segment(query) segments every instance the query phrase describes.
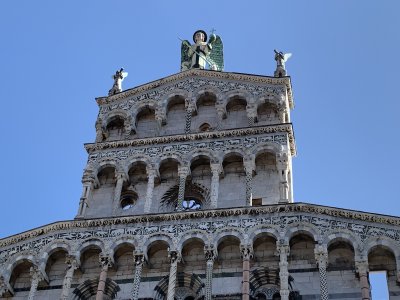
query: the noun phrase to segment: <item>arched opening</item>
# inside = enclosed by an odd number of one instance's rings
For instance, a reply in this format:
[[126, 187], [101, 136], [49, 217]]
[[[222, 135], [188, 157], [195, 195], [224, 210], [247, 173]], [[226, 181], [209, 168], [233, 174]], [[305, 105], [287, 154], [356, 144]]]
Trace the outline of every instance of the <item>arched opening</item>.
[[288, 261], [289, 263], [289, 267], [294, 268], [315, 268], [316, 264], [314, 251], [315, 247], [315, 242], [313, 238], [309, 233], [305, 232], [297, 232], [290, 240], [290, 252]]
[[266, 151], [262, 151], [257, 154], [255, 161], [256, 174], [253, 176], [252, 183], [253, 203], [255, 199], [261, 199], [262, 205], [272, 204], [276, 204], [279, 202], [280, 198], [279, 186], [280, 182], [279, 174], [278, 174], [276, 162], [276, 157], [274, 153]]
[[229, 99], [227, 105], [226, 104], [227, 117], [225, 121], [223, 122], [224, 126], [222, 127], [227, 128], [238, 128], [247, 127], [248, 125], [248, 121], [247, 114], [246, 110], [247, 102], [244, 98], [238, 96], [234, 96]]
[[183, 134], [185, 131], [185, 122], [184, 122], [186, 115], [185, 100], [181, 95], [177, 95], [172, 97], [168, 100], [167, 111], [167, 122], [166, 126], [164, 126], [163, 130], [164, 134], [170, 135], [175, 134]]
[[241, 256], [240, 247], [240, 240], [234, 236], [228, 235], [221, 238], [219, 242], [217, 247], [218, 255], [214, 265], [215, 265], [214, 272], [216, 274], [220, 273], [229, 272], [233, 270], [239, 270], [241, 273], [243, 266], [243, 261]]
[[147, 251], [147, 257], [148, 259], [147, 264], [143, 264], [142, 278], [156, 277], [163, 276], [168, 276], [170, 269], [170, 259], [168, 256], [168, 250], [169, 246], [166, 242], [161, 240], [157, 240], [150, 244]]
[[260, 233], [255, 239], [253, 245], [253, 250], [254, 254], [253, 261], [253, 265], [255, 268], [259, 267], [263, 267], [267, 265], [270, 269], [279, 269], [279, 258], [276, 254], [276, 238], [267, 233]]
[[121, 137], [124, 131], [124, 119], [120, 116], [113, 116], [109, 121], [106, 127], [107, 135], [107, 141], [119, 140]]
[[266, 102], [258, 106], [257, 111], [257, 115], [258, 125], [264, 125], [275, 124], [280, 123], [279, 119], [278, 110], [277, 106], [275, 104], [268, 102]]
[[204, 245], [205, 247], [204, 241], [198, 238], [192, 238], [185, 241], [185, 242], [182, 248], [182, 263], [180, 267], [179, 271], [190, 274], [194, 273], [202, 276], [204, 273], [205, 275], [206, 263], [204, 251]]
[[141, 199], [145, 199], [146, 195], [147, 185], [147, 176], [146, 163], [139, 161], [134, 163], [129, 167], [128, 176], [128, 180], [124, 184], [122, 188], [121, 196], [120, 201], [120, 206], [122, 210], [129, 214], [139, 213], [137, 212], [143, 211], [144, 205], [144, 201]]
[[99, 171], [97, 175], [98, 181], [101, 187], [102, 186], [114, 186], [116, 182], [115, 175], [115, 168], [111, 166], [106, 166]]
[[31, 284], [31, 279], [30, 270], [33, 266], [32, 262], [24, 259], [25, 260], [20, 261], [17, 263], [12, 271], [10, 279], [10, 284], [11, 286], [14, 290], [14, 297], [28, 298], [28, 296]]
[[342, 239], [337, 239], [329, 244], [328, 249], [328, 271], [343, 270], [341, 271], [348, 270], [353, 271], [355, 263], [354, 260], [355, 254], [353, 246], [347, 241]]
[[58, 286], [62, 285], [66, 273], [67, 267], [66, 263], [67, 251], [64, 249], [58, 249], [55, 251], [48, 257], [46, 265], [45, 271], [48, 276], [49, 280], [49, 283], [53, 286]]
[[197, 113], [192, 118], [192, 123], [191, 128], [192, 132], [203, 132], [206, 127], [202, 126], [205, 124], [208, 124], [207, 132], [213, 129], [211, 128], [216, 128], [218, 118], [217, 113], [215, 106], [217, 100], [216, 96], [212, 93], [208, 92], [204, 92], [196, 101]]
[[201, 132], [207, 132], [211, 130], [211, 127], [209, 123], [202, 123], [204, 124], [200, 125], [199, 130]]
[[[91, 245], [84, 249], [81, 254], [80, 259], [81, 264], [79, 268], [75, 270], [72, 282], [72, 286], [76, 286], [87, 280], [98, 280], [101, 271], [101, 267], [99, 261], [99, 257], [102, 249], [95, 245]], [[97, 291], [97, 286], [96, 289]]]
[[109, 268], [107, 276], [108, 278], [119, 283], [123, 280], [131, 280], [132, 276], [134, 273], [135, 264], [133, 254], [134, 249], [135, 249], [133, 245], [128, 243], [123, 243], [119, 245], [114, 250], [114, 264], [112, 268]]
[[246, 184], [245, 180], [246, 176], [243, 163], [243, 158], [240, 154], [236, 153], [230, 153], [225, 156], [222, 164], [224, 176], [220, 180], [219, 188], [218, 207], [236, 207], [245, 205], [246, 197]]
[[138, 113], [136, 119], [136, 128], [137, 136], [138, 138], [153, 137], [157, 135], [158, 131], [158, 126], [157, 122], [155, 118], [155, 110], [148, 106], [144, 106]]

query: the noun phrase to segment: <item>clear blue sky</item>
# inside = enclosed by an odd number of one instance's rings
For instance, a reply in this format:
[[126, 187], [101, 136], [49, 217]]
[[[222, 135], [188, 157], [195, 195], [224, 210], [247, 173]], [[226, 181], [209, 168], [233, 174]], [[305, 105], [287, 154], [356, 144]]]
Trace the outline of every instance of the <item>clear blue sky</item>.
[[299, 155], [294, 159], [294, 186], [295, 200], [305, 202], [400, 216], [398, 185], [400, 159], [396, 152], [399, 148], [398, 117], [400, 106], [397, 88], [400, 66], [399, 1], [310, 1], [160, 1], [13, 1], [0, 2], [1, 63], [0, 68], [0, 97], [2, 105], [0, 123], [2, 168], [0, 180], [2, 211], [0, 222], [0, 237], [6, 236], [59, 220], [73, 219], [77, 211], [81, 188], [80, 181], [87, 157], [82, 143], [95, 141], [94, 125], [98, 110], [94, 97], [105, 95], [112, 84], [111, 75], [122, 65], [129, 73], [123, 88], [129, 88], [179, 72], [180, 44], [178, 37], [190, 39], [196, 29], [210, 30], [214, 28], [224, 41], [225, 71], [272, 75], [274, 70], [273, 48], [294, 53], [286, 66], [292, 78], [296, 108], [291, 112]]

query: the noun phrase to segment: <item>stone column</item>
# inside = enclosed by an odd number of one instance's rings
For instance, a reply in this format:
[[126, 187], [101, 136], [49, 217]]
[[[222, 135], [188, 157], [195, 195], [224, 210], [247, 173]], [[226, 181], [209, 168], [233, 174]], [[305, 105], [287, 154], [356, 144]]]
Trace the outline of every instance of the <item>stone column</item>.
[[255, 105], [247, 105], [246, 109], [248, 121], [248, 125], [251, 127], [252, 126], [254, 126], [256, 118], [257, 118], [257, 110]]
[[210, 247], [205, 247], [206, 267], [205, 291], [205, 300], [211, 300], [212, 298], [212, 284], [213, 270], [213, 266], [216, 255], [216, 251]]
[[167, 299], [165, 300], [174, 300], [176, 284], [177, 274], [177, 267], [178, 263], [180, 260], [180, 254], [176, 251], [169, 251], [169, 257], [171, 262], [168, 287]]
[[185, 126], [185, 134], [190, 134], [191, 130], [191, 125], [192, 115], [195, 109], [194, 106], [195, 105], [191, 102], [187, 102], [186, 100], [185, 104], [186, 108]]
[[147, 170], [148, 181], [147, 186], [146, 198], [144, 206], [144, 213], [149, 213], [151, 209], [153, 196], [154, 186], [154, 181], [156, 174], [155, 168], [153, 167], [148, 167]]
[[183, 209], [183, 203], [185, 192], [186, 179], [189, 173], [190, 169], [188, 166], [183, 166], [179, 165], [178, 167], [179, 185], [178, 195], [177, 204], [177, 211], [182, 211]]
[[250, 298], [250, 284], [249, 280], [250, 276], [250, 260], [253, 256], [253, 250], [251, 245], [241, 245], [241, 254], [243, 261], [243, 268], [242, 273], [243, 271], [242, 280], [242, 300], [249, 300]]
[[41, 272], [36, 266], [32, 266], [30, 269], [31, 281], [30, 292], [29, 290], [28, 300], [33, 300], [35, 297], [37, 290], [38, 285], [40, 281], [44, 280], [43, 274]]
[[278, 116], [281, 123], [286, 123], [287, 121], [285, 117], [287, 113], [287, 109], [286, 109], [285, 105], [283, 105], [278, 108]]
[[143, 253], [137, 253], [135, 250], [134, 252], [135, 268], [133, 286], [132, 285], [131, 299], [134, 300], [138, 300], [139, 296], [139, 290], [141, 279], [141, 275], [144, 261], [144, 257]]
[[9, 282], [7, 281], [3, 275], [1, 275], [0, 278], [0, 297], [3, 297], [6, 292], [9, 292], [13, 297], [14, 295], [14, 291]]
[[92, 173], [93, 172], [85, 171], [85, 173], [82, 179], [83, 189], [82, 194], [80, 199], [79, 208], [77, 216], [77, 218], [85, 216], [86, 210], [88, 206], [93, 189], [95, 181], [95, 179]]
[[315, 258], [318, 265], [319, 271], [320, 282], [320, 286], [321, 300], [328, 300], [329, 298], [328, 292], [327, 275], [326, 271], [328, 262], [328, 252], [326, 247], [321, 245], [316, 245], [314, 252], [315, 254]]
[[277, 163], [277, 169], [279, 173], [280, 187], [279, 185], [280, 194], [280, 198], [279, 202], [282, 203], [288, 203], [289, 201], [289, 166], [288, 157], [286, 153], [278, 153], [276, 157]]
[[222, 125], [223, 119], [226, 113], [225, 108], [223, 107], [217, 107], [217, 113], [218, 117], [217, 122], [217, 130], [221, 130], [223, 126]]
[[112, 259], [110, 256], [106, 256], [101, 254], [99, 258], [99, 260], [101, 267], [101, 272], [99, 277], [99, 281], [96, 296], [96, 300], [103, 300], [104, 298], [105, 287], [107, 276], [108, 269], [112, 266], [113, 262], [112, 263]]
[[98, 118], [95, 124], [96, 133], [96, 137], [95, 141], [96, 143], [101, 142], [103, 141], [104, 137], [104, 132], [103, 128], [102, 119]]
[[246, 174], [246, 179], [245, 177], [246, 183], [246, 206], [251, 206], [252, 204], [252, 182], [253, 172], [255, 169], [255, 164], [253, 160], [249, 159], [244, 161], [244, 167]]
[[126, 175], [123, 173], [117, 173], [116, 175], [116, 179], [117, 179], [114, 192], [114, 196], [113, 200], [116, 208], [117, 207], [118, 207], [121, 195], [123, 184], [126, 179]]
[[71, 282], [73, 277], [74, 272], [78, 267], [79, 265], [77, 259], [73, 256], [67, 255], [66, 259], [66, 263], [68, 267], [63, 282], [63, 286], [60, 299], [63, 300], [68, 300], [69, 298], [69, 291], [71, 286]]
[[290, 249], [289, 245], [283, 243], [279, 243], [277, 246], [277, 252], [279, 255], [280, 260], [279, 265], [280, 288], [280, 290], [281, 300], [288, 300], [289, 298], [289, 289], [288, 278], [289, 280], [288, 263], [287, 258], [289, 254]]
[[359, 275], [360, 283], [361, 288], [362, 300], [371, 300], [370, 286], [369, 284], [368, 273], [369, 269], [367, 260], [359, 260], [355, 262], [355, 264], [356, 270]]
[[211, 208], [217, 208], [218, 206], [219, 183], [219, 176], [221, 172], [221, 165], [218, 163], [211, 163], [211, 170], [212, 174], [211, 183]]

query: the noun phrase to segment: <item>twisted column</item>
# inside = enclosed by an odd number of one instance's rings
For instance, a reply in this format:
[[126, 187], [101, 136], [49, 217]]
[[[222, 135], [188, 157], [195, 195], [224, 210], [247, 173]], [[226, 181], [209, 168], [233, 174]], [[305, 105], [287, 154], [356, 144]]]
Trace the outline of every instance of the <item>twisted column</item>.
[[279, 256], [280, 260], [279, 265], [280, 289], [281, 300], [288, 300], [289, 298], [289, 289], [288, 278], [289, 280], [288, 263], [287, 258], [289, 254], [290, 250], [290, 249], [289, 245], [283, 243], [279, 243], [277, 247], [277, 252]]
[[131, 295], [131, 299], [134, 300], [138, 300], [139, 294], [139, 290], [141, 279], [141, 275], [144, 261], [144, 257], [143, 253], [138, 253], [134, 252], [135, 266], [134, 278]]
[[371, 300], [371, 295], [368, 274], [369, 269], [367, 260], [359, 260], [355, 262], [355, 264], [356, 270], [359, 275], [360, 283], [361, 288], [362, 300]]
[[185, 192], [186, 179], [188, 175], [190, 170], [189, 167], [180, 165], [178, 166], [179, 186], [177, 204], [177, 211], [182, 211], [183, 209], [183, 203]]
[[252, 182], [253, 172], [255, 168], [255, 166], [254, 161], [249, 159], [249, 160], [244, 161], [244, 167], [246, 175], [246, 179], [245, 177], [246, 183], [246, 206], [251, 206], [252, 204]]
[[96, 296], [96, 300], [103, 300], [104, 297], [105, 287], [107, 276], [108, 270], [112, 265], [113, 264], [112, 257], [100, 254], [99, 261], [101, 266], [101, 270]]
[[249, 128], [250, 127], [254, 126], [257, 115], [256, 105], [247, 105], [246, 109], [248, 121]]
[[40, 281], [44, 280], [44, 278], [41, 272], [37, 267], [38, 266], [32, 266], [30, 269], [31, 281], [30, 292], [29, 290], [28, 300], [33, 300], [35, 297], [37, 290], [38, 285]]
[[221, 165], [218, 163], [212, 163], [211, 166], [212, 177], [211, 180], [211, 208], [217, 208], [218, 206], [217, 201], [218, 203], [219, 183], [219, 176], [221, 172]]
[[206, 267], [205, 291], [205, 300], [211, 300], [212, 298], [212, 287], [213, 267], [214, 261], [216, 256], [216, 252], [214, 249], [205, 247]]
[[328, 262], [328, 253], [326, 247], [325, 247], [321, 245], [317, 245], [314, 250], [316, 262], [317, 262], [319, 270], [320, 284], [320, 286], [321, 300], [328, 300], [329, 298], [328, 292], [327, 275], [326, 270]]
[[185, 102], [186, 113], [185, 120], [185, 134], [189, 134], [191, 131], [191, 125], [192, 115], [194, 111], [194, 104], [193, 106], [192, 102]]
[[171, 262], [169, 278], [168, 287], [167, 299], [165, 300], [174, 300], [176, 284], [177, 274], [177, 267], [178, 263], [180, 260], [180, 254], [176, 251], [169, 251], [169, 257]]
[[153, 167], [149, 168], [148, 166], [147, 171], [148, 179], [146, 197], [144, 207], [144, 213], [149, 213], [151, 209], [153, 195], [154, 187], [154, 181], [156, 174], [156, 172], [154, 168]]
[[73, 256], [67, 255], [66, 259], [67, 269], [63, 282], [63, 286], [60, 299], [65, 300], [69, 299], [69, 291], [71, 286], [71, 282], [73, 277], [74, 272], [78, 267], [79, 265], [77, 259]]
[[79, 204], [78, 215], [77, 213], [77, 218], [85, 216], [87, 207], [88, 207], [88, 203], [90, 199], [93, 189], [95, 181], [94, 175], [93, 175], [91, 171], [85, 171], [85, 173], [82, 179], [83, 188], [82, 193]]
[[250, 275], [250, 260], [253, 256], [253, 249], [251, 245], [241, 245], [241, 256], [243, 260], [243, 268], [242, 273], [243, 271], [242, 280], [242, 300], [249, 300], [250, 298], [250, 281], [249, 283]]

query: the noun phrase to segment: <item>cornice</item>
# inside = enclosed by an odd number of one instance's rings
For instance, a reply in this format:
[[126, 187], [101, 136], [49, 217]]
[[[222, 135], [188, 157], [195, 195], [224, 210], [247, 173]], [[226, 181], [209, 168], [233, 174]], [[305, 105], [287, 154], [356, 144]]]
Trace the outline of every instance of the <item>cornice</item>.
[[191, 69], [186, 71], [180, 72], [145, 84], [126, 90], [112, 96], [98, 97], [95, 99], [99, 106], [112, 103], [125, 98], [148, 91], [155, 88], [183, 79], [191, 77], [201, 77], [231, 80], [265, 84], [280, 85], [284, 84], [287, 90], [289, 103], [292, 109], [294, 106], [291, 82], [290, 76], [282, 77], [276, 77], [259, 75], [240, 73], [215, 71], [209, 70]]
[[53, 232], [63, 230], [71, 230], [110, 226], [124, 224], [141, 224], [151, 222], [169, 222], [174, 221], [224, 217], [241, 216], [247, 216], [280, 213], [308, 213], [318, 215], [376, 223], [395, 226], [400, 226], [400, 217], [390, 216], [325, 206], [305, 203], [291, 203], [289, 204], [283, 204], [254, 207], [221, 208], [221, 209], [204, 210], [189, 212], [173, 212], [158, 214], [151, 214], [131, 216], [124, 216], [105, 218], [78, 220], [62, 221], [53, 223], [2, 239], [0, 241], [0, 247], [6, 247], [13, 244]]
[[291, 122], [286, 124], [270, 125], [266, 126], [252, 127], [240, 128], [227, 130], [206, 132], [187, 134], [163, 136], [148, 138], [107, 142], [97, 143], [86, 143], [84, 146], [86, 150], [89, 154], [95, 151], [107, 149], [121, 148], [130, 147], [150, 145], [163, 144], [207, 139], [213, 139], [225, 137], [232, 137], [254, 135], [267, 133], [284, 132], [288, 133], [289, 137], [289, 143], [292, 156], [296, 156], [296, 151], [293, 130]]

